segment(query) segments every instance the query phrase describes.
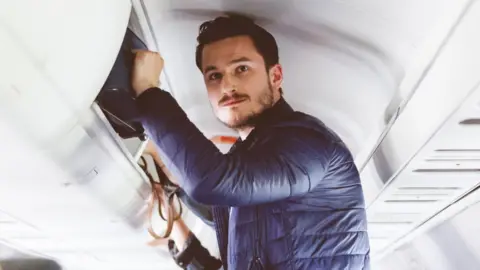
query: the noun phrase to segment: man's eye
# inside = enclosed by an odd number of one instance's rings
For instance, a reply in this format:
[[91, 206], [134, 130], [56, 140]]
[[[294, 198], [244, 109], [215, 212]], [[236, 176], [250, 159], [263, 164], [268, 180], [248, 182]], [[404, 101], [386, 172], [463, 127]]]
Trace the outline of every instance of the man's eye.
[[213, 73], [209, 75], [208, 78], [210, 81], [221, 79], [221, 77], [222, 77], [220, 73]]
[[237, 68], [237, 72], [242, 73], [248, 71], [249, 69], [247, 66], [243, 65], [238, 67]]

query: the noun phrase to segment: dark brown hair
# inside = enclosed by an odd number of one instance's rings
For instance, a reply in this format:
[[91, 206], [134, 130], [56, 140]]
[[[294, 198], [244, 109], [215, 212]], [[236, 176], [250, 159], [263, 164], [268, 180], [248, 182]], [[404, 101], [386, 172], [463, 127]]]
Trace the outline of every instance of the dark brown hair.
[[197, 38], [198, 44], [196, 50], [196, 65], [201, 71], [202, 67], [202, 52], [205, 45], [224, 39], [237, 36], [247, 36], [251, 38], [255, 47], [260, 55], [263, 57], [267, 71], [273, 66], [279, 63], [278, 47], [275, 39], [268, 31], [256, 24], [249, 18], [239, 15], [231, 15], [227, 16], [222, 16], [206, 22], [202, 23], [199, 29], [199, 34]]

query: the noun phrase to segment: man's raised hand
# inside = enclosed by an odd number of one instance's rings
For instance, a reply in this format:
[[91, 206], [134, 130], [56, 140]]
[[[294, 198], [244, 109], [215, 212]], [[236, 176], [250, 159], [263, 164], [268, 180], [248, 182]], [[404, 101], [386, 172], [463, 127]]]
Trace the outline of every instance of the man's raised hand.
[[136, 50], [132, 52], [135, 54], [134, 60], [134, 64], [132, 70], [132, 85], [135, 92], [136, 96], [138, 96], [148, 89], [154, 87], [160, 87], [160, 75], [164, 67], [164, 61], [160, 54], [156, 52], [143, 50]]

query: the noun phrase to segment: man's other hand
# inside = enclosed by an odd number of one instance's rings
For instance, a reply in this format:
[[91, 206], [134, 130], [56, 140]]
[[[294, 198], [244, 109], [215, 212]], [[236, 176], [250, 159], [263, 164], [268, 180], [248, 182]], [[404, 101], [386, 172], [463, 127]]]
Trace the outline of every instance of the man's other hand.
[[153, 87], [160, 87], [160, 75], [163, 69], [164, 65], [164, 61], [160, 54], [156, 52], [142, 50], [135, 51], [134, 65], [132, 71], [132, 85], [137, 97], [146, 90]]

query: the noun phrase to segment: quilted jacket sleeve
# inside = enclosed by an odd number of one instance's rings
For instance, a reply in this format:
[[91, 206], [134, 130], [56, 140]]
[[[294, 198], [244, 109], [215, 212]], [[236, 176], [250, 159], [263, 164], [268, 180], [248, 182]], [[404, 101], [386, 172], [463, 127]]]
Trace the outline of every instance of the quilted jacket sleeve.
[[196, 201], [203, 204], [234, 206], [254, 205], [271, 202], [306, 193], [316, 186], [324, 177], [327, 172], [333, 145], [319, 134], [296, 128], [279, 128], [272, 133], [270, 137], [257, 144], [250, 151], [231, 154], [223, 154], [190, 121], [174, 99], [169, 93], [157, 88], [153, 88], [144, 92], [137, 99], [143, 125], [158, 147], [159, 152], [166, 165], [179, 181], [180, 185], [189, 196]]
[[177, 192], [177, 195], [184, 204], [198, 217], [206, 224], [211, 227], [214, 227], [214, 223], [212, 210], [210, 205], [207, 205], [201, 204], [193, 200], [181, 189]]

